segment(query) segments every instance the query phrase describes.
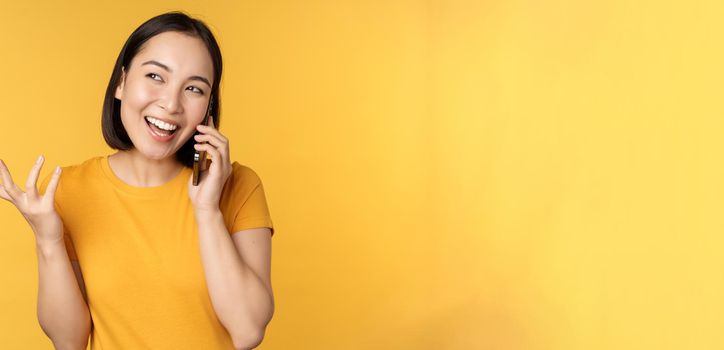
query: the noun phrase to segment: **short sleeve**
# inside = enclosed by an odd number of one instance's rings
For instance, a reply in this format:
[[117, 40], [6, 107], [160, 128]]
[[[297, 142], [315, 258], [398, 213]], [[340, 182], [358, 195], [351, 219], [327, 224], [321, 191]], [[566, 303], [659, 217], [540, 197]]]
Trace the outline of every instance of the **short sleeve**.
[[239, 189], [247, 189], [243, 195], [237, 198], [240, 202], [240, 206], [233, 217], [234, 218], [231, 227], [230, 234], [232, 234], [245, 229], [265, 227], [270, 228], [272, 237], [274, 234], [274, 229], [267, 202], [263, 185], [256, 173], [247, 168], [248, 171], [243, 172], [243, 182], [247, 183], [247, 186], [240, 186]]
[[[69, 259], [77, 261], [78, 259], [75, 251], [70, 232], [67, 227], [64, 221], [63, 222], [64, 238], [64, 242], [68, 253]], [[58, 195], [63, 191], [61, 191], [62, 181], [59, 182], [54, 198], [54, 205], [57, 212], [62, 221], [64, 217], [59, 203], [61, 196], [62, 195]], [[52, 171], [44, 177], [39, 186], [38, 190], [40, 195], [44, 195], [50, 180], [52, 177], [53, 173]], [[61, 180], [62, 178], [62, 171], [61, 173]]]

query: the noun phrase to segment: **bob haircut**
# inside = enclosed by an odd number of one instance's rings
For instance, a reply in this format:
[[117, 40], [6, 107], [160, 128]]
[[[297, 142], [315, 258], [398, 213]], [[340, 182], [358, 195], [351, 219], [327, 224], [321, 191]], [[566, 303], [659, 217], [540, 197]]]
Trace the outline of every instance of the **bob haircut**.
[[[121, 122], [120, 109], [121, 101], [115, 98], [115, 91], [120, 82], [123, 66], [128, 72], [131, 61], [145, 42], [156, 35], [169, 31], [180, 32], [201, 39], [205, 44], [212, 59], [214, 72], [213, 85], [210, 92], [213, 104], [211, 112], [214, 125], [218, 128], [219, 124], [220, 104], [218, 91], [222, 73], [222, 56], [217, 41], [205, 23], [200, 20], [192, 18], [180, 11], [172, 11], [154, 17], [141, 24], [129, 37], [118, 55], [105, 95], [102, 112], [102, 130], [105, 141], [112, 149], [123, 150], [131, 150], [134, 146]], [[185, 166], [191, 168], [193, 164], [194, 144], [195, 140], [192, 136], [176, 153], [176, 159]]]

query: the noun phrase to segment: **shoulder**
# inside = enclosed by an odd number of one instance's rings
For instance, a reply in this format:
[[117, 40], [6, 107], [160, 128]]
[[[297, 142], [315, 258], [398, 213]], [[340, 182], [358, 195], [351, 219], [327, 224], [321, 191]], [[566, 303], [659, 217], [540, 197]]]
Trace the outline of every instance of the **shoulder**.
[[253, 188], [261, 183], [261, 180], [257, 172], [250, 167], [246, 165], [241, 164], [236, 161], [232, 162], [232, 173], [227, 183], [232, 185], [236, 187], [245, 187], [243, 188], [251, 187]]
[[72, 164], [61, 166], [61, 178], [76, 177], [80, 177], [89, 175], [91, 173], [97, 173], [100, 169], [101, 161], [105, 158], [102, 156], [95, 156], [85, 160]]
[[[96, 156], [74, 164], [60, 165], [61, 171], [61, 175], [59, 180], [58, 189], [60, 191], [62, 187], [66, 187], [75, 183], [82, 179], [86, 179], [93, 174], [98, 172], [100, 161], [104, 158], [101, 156]], [[48, 173], [42, 177], [40, 188], [44, 191], [52, 177], [55, 166], [47, 168]]]
[[237, 204], [245, 202], [248, 197], [261, 185], [261, 179], [255, 170], [248, 166], [234, 161], [232, 164], [232, 172], [227, 180], [222, 193], [221, 201], [222, 205], [226, 205], [233, 207]]
[[225, 223], [229, 232], [235, 232], [238, 227], [249, 224], [240, 220], [238, 225], [237, 220], [240, 213], [244, 211], [254, 213], [260, 208], [263, 209], [258, 200], [261, 187], [261, 179], [255, 170], [248, 166], [235, 161], [232, 164], [232, 174], [229, 176], [222, 192], [219, 205], [225, 218]]

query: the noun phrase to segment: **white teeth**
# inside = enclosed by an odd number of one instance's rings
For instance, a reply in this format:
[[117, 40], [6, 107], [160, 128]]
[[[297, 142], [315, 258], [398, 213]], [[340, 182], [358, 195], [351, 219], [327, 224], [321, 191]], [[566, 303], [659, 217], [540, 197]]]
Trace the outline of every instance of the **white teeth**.
[[173, 125], [154, 118], [148, 116], [147, 115], [146, 120], [162, 129], [169, 131], [173, 131], [178, 127], [175, 125]]

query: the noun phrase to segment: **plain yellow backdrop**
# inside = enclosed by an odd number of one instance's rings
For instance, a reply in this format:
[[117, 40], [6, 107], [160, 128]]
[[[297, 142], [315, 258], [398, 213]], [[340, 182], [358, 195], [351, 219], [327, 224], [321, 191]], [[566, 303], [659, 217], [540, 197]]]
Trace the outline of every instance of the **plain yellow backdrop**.
[[[131, 31], [148, 18], [169, 10], [182, 10], [207, 22], [216, 34], [224, 57], [221, 132], [230, 138], [231, 158], [256, 170], [263, 179], [275, 228], [272, 263], [276, 310], [261, 349], [724, 349], [724, 274], [723, 129], [724, 4], [719, 1], [524, 1], [520, 0], [310, 1], [218, 1], [30, 2], [5, 2], [0, 5], [0, 155], [22, 185], [37, 154], [47, 157], [41, 177], [57, 165], [69, 165], [109, 152], [99, 129], [102, 99], [116, 56]], [[14, 207], [3, 201], [0, 207], [0, 306], [0, 344], [6, 349], [52, 349], [36, 320], [37, 264], [32, 231]]]

